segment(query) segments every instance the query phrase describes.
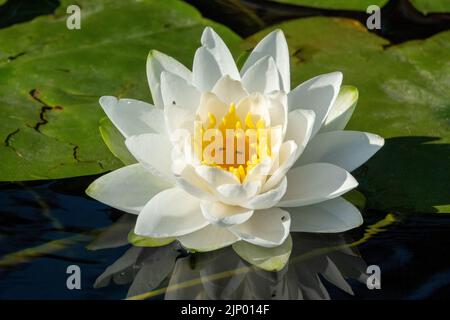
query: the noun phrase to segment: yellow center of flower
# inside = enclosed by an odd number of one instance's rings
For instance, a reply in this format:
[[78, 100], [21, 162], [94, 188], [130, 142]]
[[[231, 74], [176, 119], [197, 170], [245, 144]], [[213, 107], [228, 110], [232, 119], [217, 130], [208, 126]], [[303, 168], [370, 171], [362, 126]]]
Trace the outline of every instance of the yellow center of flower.
[[219, 168], [230, 172], [236, 176], [240, 182], [243, 182], [248, 172], [258, 164], [265, 158], [271, 156], [270, 139], [270, 129], [261, 117], [248, 112], [244, 119], [241, 119], [236, 112], [235, 103], [231, 103], [228, 111], [218, 123], [214, 114], [208, 112], [208, 120], [204, 123], [196, 124], [196, 152], [202, 164]]

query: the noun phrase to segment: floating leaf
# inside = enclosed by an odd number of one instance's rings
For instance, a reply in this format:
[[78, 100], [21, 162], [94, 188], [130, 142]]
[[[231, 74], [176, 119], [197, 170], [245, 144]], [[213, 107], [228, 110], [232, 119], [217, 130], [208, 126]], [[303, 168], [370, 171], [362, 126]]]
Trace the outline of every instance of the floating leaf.
[[[450, 159], [450, 103], [450, 63], [448, 57], [450, 50], [450, 32], [443, 32], [423, 41], [412, 41], [397, 45], [393, 45], [386, 40], [368, 32], [359, 22], [348, 19], [317, 17], [290, 21], [273, 27], [283, 29], [287, 37], [291, 55], [291, 65], [292, 83], [296, 85], [319, 74], [339, 70], [344, 73], [344, 83], [353, 85], [359, 89], [358, 105], [346, 129], [376, 133], [386, 138], [385, 146], [365, 165], [355, 173], [360, 183], [360, 189], [368, 199], [367, 208], [389, 211], [414, 212], [450, 212], [450, 189], [447, 184], [450, 179], [449, 163]], [[271, 30], [265, 30], [244, 41], [243, 49], [247, 50]]]
[[105, 117], [100, 120], [100, 124], [99, 129], [104, 142], [112, 153], [116, 157], [124, 163], [122, 164], [128, 165], [136, 163], [135, 159], [128, 150], [125, 144], [125, 139], [119, 131], [113, 124], [108, 117]]
[[137, 235], [132, 231], [134, 230], [130, 231], [128, 235], [128, 242], [137, 247], [158, 247], [167, 245], [175, 241], [175, 238], [154, 238]]
[[267, 248], [259, 246], [243, 241], [237, 242], [231, 246], [239, 256], [246, 261], [251, 264], [257, 267], [267, 271], [278, 271], [282, 270], [288, 261], [291, 253], [292, 247], [292, 239], [290, 235], [289, 235], [285, 242], [279, 246], [271, 248]]
[[77, 4], [81, 7], [81, 30], [69, 30], [66, 26], [66, 8], [72, 1], [64, 0], [53, 15], [39, 17], [29, 22], [0, 29], [0, 110], [2, 117], [0, 135], [3, 142], [0, 146], [0, 156], [2, 163], [0, 170], [0, 180], [26, 180], [58, 178], [94, 174], [117, 168], [123, 165], [108, 149], [102, 140], [98, 131], [98, 122], [104, 115], [98, 103], [99, 96], [110, 95], [151, 101], [145, 70], [145, 64], [149, 50], [156, 49], [175, 57], [190, 67], [202, 32], [206, 24], [212, 25], [231, 47], [240, 40], [235, 34], [221, 26], [207, 21], [193, 8], [184, 2], [172, 0], [163, 1], [153, 0], [135, 1], [131, 0], [117, 1], [110, 0], [98, 1], [78, 0]]

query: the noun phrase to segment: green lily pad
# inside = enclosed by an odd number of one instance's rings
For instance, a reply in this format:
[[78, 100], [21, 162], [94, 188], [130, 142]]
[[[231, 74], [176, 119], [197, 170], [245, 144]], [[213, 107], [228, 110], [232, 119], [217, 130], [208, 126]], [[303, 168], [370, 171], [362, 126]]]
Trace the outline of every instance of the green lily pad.
[[340, 0], [276, 0], [274, 1], [285, 3], [298, 5], [316, 8], [324, 9], [345, 10], [366, 11], [367, 7], [371, 5], [376, 5], [382, 7], [390, 0], [350, 0], [346, 1]]
[[124, 165], [128, 165], [133, 164], [137, 162], [127, 148], [125, 144], [125, 139], [120, 132], [109, 119], [108, 117], [105, 117], [100, 120], [99, 130], [103, 140], [113, 155], [117, 157]]
[[[368, 32], [359, 22], [348, 19], [322, 17], [294, 20], [271, 28], [284, 29], [290, 47], [292, 84], [297, 85], [303, 81], [319, 74], [340, 70], [344, 75], [344, 83], [356, 86], [359, 91], [359, 102], [347, 129], [377, 133], [386, 139], [386, 144], [369, 162], [356, 172], [360, 185], [360, 189], [367, 197], [367, 208], [372, 209], [407, 212], [450, 212], [450, 188], [448, 188], [450, 155], [450, 63], [448, 57], [450, 50], [450, 32], [443, 32], [423, 41], [413, 41], [393, 46], [386, 40]], [[271, 30], [265, 30], [247, 39], [243, 45], [243, 49], [250, 49], [260, 39]]]
[[80, 0], [76, 2], [81, 8], [81, 30], [68, 30], [66, 26], [66, 7], [74, 1], [64, 0], [53, 15], [39, 17], [30, 22], [0, 29], [0, 110], [2, 117], [0, 128], [0, 156], [2, 163], [0, 170], [0, 181], [46, 179], [95, 174], [117, 168], [123, 165], [108, 149], [103, 142], [98, 129], [99, 120], [105, 116], [97, 101], [101, 95], [112, 95], [152, 101], [144, 70], [149, 50], [156, 49], [173, 56], [190, 67], [194, 53], [200, 42], [200, 37], [205, 25], [212, 25], [231, 47], [239, 42], [240, 38], [226, 28], [203, 19], [197, 11], [186, 3], [173, 0], [115, 1], [111, 0], [95, 1]]
[[[344, 10], [366, 11], [370, 5], [375, 5], [382, 7], [387, 4], [390, 0], [351, 0], [347, 1], [339, 0], [274, 0], [277, 2], [304, 6], [323, 9]], [[430, 13], [439, 13], [450, 12], [450, 1], [446, 0], [410, 0], [411, 3], [416, 9], [425, 14]]]
[[232, 245], [232, 247], [237, 254], [243, 259], [249, 263], [261, 269], [268, 271], [279, 271], [283, 269], [289, 260], [292, 248], [292, 239], [290, 234], [287, 239], [279, 246], [271, 248], [267, 248], [259, 246], [243, 241], [239, 241]]
[[434, 1], [426, 0], [410, 0], [414, 7], [418, 10], [425, 14], [432, 13], [443, 13], [450, 12], [450, 1], [446, 0], [432, 0]]
[[135, 234], [133, 230], [128, 234], [128, 241], [133, 245], [139, 247], [158, 247], [167, 245], [171, 243], [177, 239], [173, 238], [154, 238], [137, 235]]

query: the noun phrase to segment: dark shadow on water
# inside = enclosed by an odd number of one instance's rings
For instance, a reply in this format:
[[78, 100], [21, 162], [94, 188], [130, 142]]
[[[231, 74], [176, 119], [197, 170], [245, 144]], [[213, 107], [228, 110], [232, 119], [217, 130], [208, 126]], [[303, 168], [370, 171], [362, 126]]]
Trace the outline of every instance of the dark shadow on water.
[[60, 0], [9, 0], [0, 7], [0, 28], [8, 27], [15, 24], [24, 22], [29, 21], [33, 19], [38, 16], [52, 14], [60, 4]]
[[360, 188], [368, 198], [368, 207], [379, 210], [396, 210], [400, 212], [437, 212], [435, 206], [446, 205], [450, 204], [450, 143], [439, 143], [439, 138], [427, 137], [399, 137], [386, 139], [385, 145], [374, 157], [354, 174], [360, 183]]

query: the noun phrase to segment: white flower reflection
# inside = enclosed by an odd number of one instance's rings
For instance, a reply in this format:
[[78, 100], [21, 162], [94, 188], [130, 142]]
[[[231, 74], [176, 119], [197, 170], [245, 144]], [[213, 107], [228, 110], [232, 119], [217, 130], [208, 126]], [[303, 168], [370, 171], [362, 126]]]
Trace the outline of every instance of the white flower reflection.
[[[127, 297], [137, 299], [159, 298], [170, 299], [318, 299], [331, 299], [327, 286], [332, 285], [349, 294], [354, 294], [347, 279], [354, 279], [366, 283], [366, 264], [354, 247], [350, 246], [351, 240], [344, 234], [322, 234], [292, 233], [292, 249], [288, 263], [279, 271], [273, 272], [263, 270], [245, 261], [230, 247], [206, 253], [187, 253], [177, 242], [161, 247], [132, 247], [121, 257], [104, 271], [96, 280], [95, 287], [104, 287], [112, 282], [123, 285], [130, 284]], [[101, 235], [89, 248], [94, 249], [109, 248], [125, 244], [129, 230], [133, 228], [135, 222], [126, 214]]]

